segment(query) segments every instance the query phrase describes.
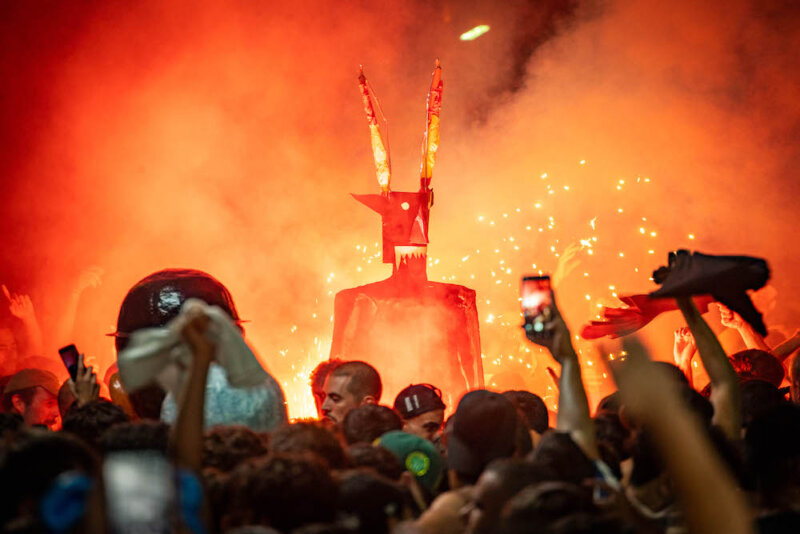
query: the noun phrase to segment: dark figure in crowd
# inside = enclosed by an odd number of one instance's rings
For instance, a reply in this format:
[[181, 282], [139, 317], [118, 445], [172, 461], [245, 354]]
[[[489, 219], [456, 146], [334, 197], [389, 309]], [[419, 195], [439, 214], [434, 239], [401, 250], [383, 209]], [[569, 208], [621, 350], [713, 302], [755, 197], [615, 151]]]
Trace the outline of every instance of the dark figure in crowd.
[[318, 419], [322, 419], [324, 415], [322, 411], [322, 405], [325, 400], [325, 393], [324, 386], [329, 374], [343, 361], [338, 359], [333, 359], [329, 360], [324, 360], [318, 364], [310, 374], [310, 384]]
[[345, 417], [352, 409], [365, 404], [377, 404], [380, 400], [383, 388], [381, 378], [375, 368], [368, 364], [360, 361], [341, 362], [327, 377], [324, 388], [325, 399], [322, 405], [322, 412], [325, 421], [334, 426], [339, 427], [343, 422]]
[[399, 416], [390, 408], [375, 404], [366, 404], [355, 408], [346, 415], [342, 427], [342, 431], [345, 442], [349, 445], [357, 443], [371, 443], [387, 432], [402, 429], [402, 423]]
[[20, 414], [27, 425], [44, 426], [56, 431], [61, 425], [61, 417], [59, 412], [58, 401], [59, 383], [56, 377], [50, 372], [38, 369], [24, 369], [13, 375], [3, 390], [3, 410]]
[[395, 411], [400, 414], [403, 421], [403, 430], [433, 442], [439, 437], [444, 421], [445, 405], [443, 401], [441, 391], [433, 385], [427, 384], [413, 384], [402, 390], [395, 399], [394, 404]]

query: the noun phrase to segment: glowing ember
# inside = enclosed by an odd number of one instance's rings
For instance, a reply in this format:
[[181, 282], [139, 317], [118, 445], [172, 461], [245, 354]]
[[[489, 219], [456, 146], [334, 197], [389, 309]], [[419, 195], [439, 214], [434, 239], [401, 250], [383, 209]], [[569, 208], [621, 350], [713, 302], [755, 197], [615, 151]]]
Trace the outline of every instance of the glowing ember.
[[470, 41], [474, 40], [488, 32], [490, 30], [490, 26], [486, 25], [479, 25], [461, 34], [459, 38], [462, 41]]

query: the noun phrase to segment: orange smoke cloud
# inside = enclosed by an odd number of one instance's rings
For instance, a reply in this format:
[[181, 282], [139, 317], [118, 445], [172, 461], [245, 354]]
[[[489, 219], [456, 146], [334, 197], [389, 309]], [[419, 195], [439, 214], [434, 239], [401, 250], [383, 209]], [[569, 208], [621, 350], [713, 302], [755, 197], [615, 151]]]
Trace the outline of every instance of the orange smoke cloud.
[[[247, 335], [265, 364], [285, 385], [292, 415], [307, 415], [312, 406], [306, 373], [328, 353], [334, 292], [389, 276], [379, 257], [380, 228], [376, 217], [347, 194], [378, 192], [356, 79], [358, 64], [365, 64], [389, 121], [395, 189], [415, 188], [431, 62], [440, 57], [446, 82], [432, 213], [429, 277], [477, 289], [486, 374], [523, 382], [547, 395], [546, 359], [524, 343], [519, 331], [518, 280], [525, 272], [552, 271], [570, 242], [585, 241], [576, 265], [558, 289], [558, 299], [574, 331], [616, 294], [650, 289], [649, 274], [676, 247], [764, 256], [771, 260], [778, 297], [777, 322], [797, 319], [796, 253], [790, 245], [800, 185], [794, 177], [800, 107], [796, 95], [800, 15], [795, 8], [741, 0], [717, 8], [714, 3], [633, 1], [576, 4], [554, 1], [535, 8], [521, 0], [498, 7], [476, 2], [388, 2], [380, 7], [311, 1], [300, 7], [274, 3], [166, 1], [135, 5], [65, 2], [58, 6], [3, 6], [2, 115], [2, 278], [17, 290], [31, 292], [47, 331], [52, 333], [80, 269], [94, 264], [105, 268], [104, 285], [83, 295], [73, 340], [104, 367], [113, 360], [112, 342], [101, 334], [112, 331], [121, 298], [133, 282], [160, 268], [185, 266], [206, 270], [228, 285], [247, 324]], [[670, 359], [670, 329], [678, 326], [678, 317], [664, 317], [644, 332], [658, 356]], [[581, 343], [590, 384], [597, 396], [608, 387], [589, 346]], [[458, 41], [460, 33], [484, 22], [493, 30], [472, 42]]]

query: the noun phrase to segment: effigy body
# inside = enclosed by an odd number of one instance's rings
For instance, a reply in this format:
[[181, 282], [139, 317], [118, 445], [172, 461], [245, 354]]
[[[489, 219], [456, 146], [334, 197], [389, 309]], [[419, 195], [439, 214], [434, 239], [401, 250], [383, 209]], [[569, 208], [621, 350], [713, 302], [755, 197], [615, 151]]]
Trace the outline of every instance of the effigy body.
[[371, 134], [380, 194], [352, 196], [382, 216], [383, 262], [393, 264], [392, 276], [386, 280], [342, 291], [336, 294], [331, 358], [366, 361], [378, 369], [384, 384], [383, 401], [391, 400], [402, 389], [412, 383], [429, 383], [441, 388], [448, 406], [454, 407], [463, 392], [484, 385], [475, 291], [460, 285], [430, 282], [426, 274], [429, 213], [434, 201], [430, 184], [439, 135], [439, 115], [442, 91], [441, 70], [437, 63], [428, 100], [428, 118], [423, 148], [420, 188], [417, 192], [395, 192], [390, 189], [391, 169], [388, 146], [380, 130], [370, 89], [362, 72], [359, 80]]
[[412, 383], [429, 383], [441, 388], [447, 406], [454, 406], [465, 391], [483, 385], [478, 321], [474, 290], [458, 285], [424, 281], [410, 282], [401, 276], [392, 276], [387, 280], [341, 291], [336, 295], [333, 340], [330, 356], [350, 360], [363, 360], [374, 366], [380, 372], [384, 386], [384, 402], [390, 401], [402, 389]]

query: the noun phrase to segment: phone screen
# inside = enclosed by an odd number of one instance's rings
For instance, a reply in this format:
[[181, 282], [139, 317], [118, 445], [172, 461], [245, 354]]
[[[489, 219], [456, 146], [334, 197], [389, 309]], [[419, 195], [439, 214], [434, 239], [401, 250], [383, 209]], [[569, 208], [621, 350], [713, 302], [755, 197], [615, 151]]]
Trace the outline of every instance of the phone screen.
[[534, 332], [543, 332], [545, 325], [552, 317], [552, 296], [551, 285], [549, 276], [527, 276], [522, 279], [521, 292], [521, 301], [523, 312], [525, 318], [526, 328], [530, 327]]
[[76, 381], [79, 361], [79, 353], [74, 343], [61, 348], [59, 351], [60, 356], [73, 381]]
[[168, 534], [173, 531], [172, 526], [176, 503], [176, 490], [175, 473], [171, 464], [162, 454], [152, 451], [125, 451], [108, 454], [103, 465], [103, 477], [106, 496], [107, 514], [112, 534]]

